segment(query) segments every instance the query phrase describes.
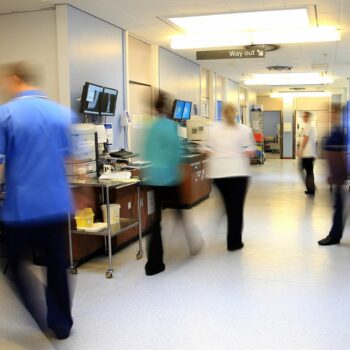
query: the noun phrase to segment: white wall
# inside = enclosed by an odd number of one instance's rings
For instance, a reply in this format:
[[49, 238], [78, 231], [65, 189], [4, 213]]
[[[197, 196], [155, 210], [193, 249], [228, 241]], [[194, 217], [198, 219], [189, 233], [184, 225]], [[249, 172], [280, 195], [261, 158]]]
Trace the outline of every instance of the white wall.
[[114, 88], [118, 90], [118, 99], [115, 117], [108, 117], [107, 121], [112, 122], [114, 129], [114, 140], [113, 149], [118, 149], [124, 147], [124, 134], [119, 125], [120, 121], [120, 115], [124, 109], [124, 68], [123, 45], [123, 31], [119, 28], [84, 12], [70, 6], [62, 5], [67, 6], [68, 40], [69, 72], [71, 106], [74, 110], [78, 110], [80, 105], [77, 99], [81, 97], [82, 89], [85, 82], [89, 82], [108, 87]]
[[173, 95], [174, 99], [180, 99], [190, 101], [198, 106], [198, 114], [200, 111], [200, 101], [201, 73], [199, 65], [177, 55], [163, 48], [159, 48], [159, 85], [160, 89], [164, 90]]
[[128, 106], [132, 119], [132, 123], [129, 129], [129, 149], [138, 154], [143, 154], [144, 148], [144, 138], [147, 133], [146, 123], [150, 121], [153, 111], [153, 86], [155, 79], [155, 74], [153, 63], [155, 59], [153, 46], [129, 35], [128, 40], [128, 78], [129, 82], [128, 97]]
[[49, 10], [0, 15], [0, 63], [12, 62], [13, 61], [25, 60], [39, 64], [42, 68], [43, 74], [42, 89], [52, 98], [58, 101], [59, 97], [58, 90], [58, 74], [57, 51], [56, 26], [55, 9]]
[[153, 85], [154, 80], [153, 76], [152, 47], [151, 45], [129, 35], [128, 40], [128, 63], [129, 81], [150, 85]]
[[[293, 130], [294, 121], [295, 105], [295, 101], [293, 97], [291, 98], [284, 98], [283, 103], [283, 123], [288, 123], [292, 124], [292, 128]], [[288, 132], [284, 131], [283, 134], [283, 158], [293, 158], [294, 154], [293, 145], [294, 139], [293, 141], [294, 136], [293, 132]]]
[[232, 103], [239, 109], [240, 104], [239, 101], [239, 84], [229, 79], [227, 81], [227, 102]]

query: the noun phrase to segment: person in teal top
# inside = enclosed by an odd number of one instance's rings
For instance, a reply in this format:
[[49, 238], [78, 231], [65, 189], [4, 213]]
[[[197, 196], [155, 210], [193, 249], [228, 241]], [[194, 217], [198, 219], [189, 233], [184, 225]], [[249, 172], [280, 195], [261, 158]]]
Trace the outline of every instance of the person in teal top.
[[[182, 182], [182, 173], [181, 168], [182, 154], [181, 147], [177, 132], [177, 125], [172, 119], [172, 109], [171, 98], [167, 93], [160, 91], [158, 99], [155, 106], [159, 116], [157, 120], [152, 126], [146, 137], [145, 144], [145, 160], [150, 161], [150, 166], [144, 171], [144, 184], [152, 187], [154, 192], [155, 208], [154, 219], [148, 233], [150, 232], [147, 250], [148, 261], [145, 267], [146, 275], [154, 275], [164, 271], [165, 267], [163, 260], [163, 247], [161, 233], [161, 214], [164, 203], [170, 200], [177, 203], [181, 203], [181, 195], [180, 186]], [[177, 216], [182, 222], [186, 230], [186, 237], [189, 244], [190, 251], [192, 255], [197, 254], [201, 249], [204, 243], [200, 233], [194, 234], [196, 230], [192, 226], [190, 234], [189, 224], [185, 224], [181, 210], [177, 210]]]
[[154, 186], [175, 186], [179, 184], [182, 178], [180, 169], [182, 153], [177, 131], [177, 126], [175, 122], [169, 119], [168, 112], [163, 109], [166, 108], [167, 101], [165, 101], [161, 112], [160, 110], [161, 116], [152, 126], [146, 139], [145, 150], [145, 158], [151, 164], [145, 172], [147, 184]]

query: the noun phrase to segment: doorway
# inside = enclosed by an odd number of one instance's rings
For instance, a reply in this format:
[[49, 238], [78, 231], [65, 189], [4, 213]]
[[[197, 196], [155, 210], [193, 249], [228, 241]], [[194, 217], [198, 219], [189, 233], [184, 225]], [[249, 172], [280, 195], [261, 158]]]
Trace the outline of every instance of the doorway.
[[282, 159], [282, 144], [281, 121], [281, 111], [264, 111], [263, 116], [264, 143], [265, 155], [266, 159]]

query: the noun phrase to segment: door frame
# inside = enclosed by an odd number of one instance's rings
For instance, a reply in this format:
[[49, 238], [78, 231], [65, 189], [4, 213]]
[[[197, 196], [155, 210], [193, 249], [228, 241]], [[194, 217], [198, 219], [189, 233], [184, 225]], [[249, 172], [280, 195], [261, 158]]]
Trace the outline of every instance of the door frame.
[[280, 143], [280, 159], [283, 159], [283, 132], [284, 134], [283, 125], [283, 111], [281, 110], [264, 110], [263, 114], [264, 113], [269, 112], [276, 112], [280, 114], [280, 133], [279, 137]]

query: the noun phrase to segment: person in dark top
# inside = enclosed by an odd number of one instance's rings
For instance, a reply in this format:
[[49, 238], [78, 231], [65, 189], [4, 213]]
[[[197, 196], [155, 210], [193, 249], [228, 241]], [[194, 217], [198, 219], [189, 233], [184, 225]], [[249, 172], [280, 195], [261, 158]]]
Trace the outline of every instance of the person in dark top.
[[318, 242], [319, 245], [324, 246], [339, 244], [342, 238], [344, 227], [344, 201], [343, 186], [347, 178], [346, 147], [345, 135], [340, 125], [341, 106], [337, 104], [332, 104], [332, 119], [333, 129], [326, 143], [325, 147], [326, 157], [328, 161], [330, 174], [329, 177], [329, 181], [333, 188], [334, 196], [334, 204], [333, 223], [328, 236]]

